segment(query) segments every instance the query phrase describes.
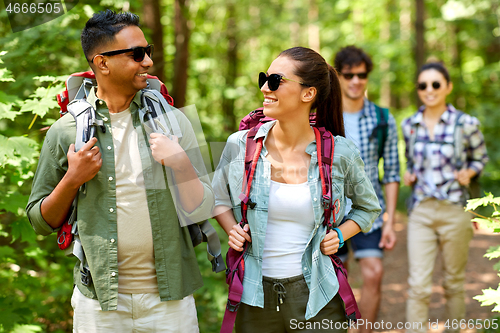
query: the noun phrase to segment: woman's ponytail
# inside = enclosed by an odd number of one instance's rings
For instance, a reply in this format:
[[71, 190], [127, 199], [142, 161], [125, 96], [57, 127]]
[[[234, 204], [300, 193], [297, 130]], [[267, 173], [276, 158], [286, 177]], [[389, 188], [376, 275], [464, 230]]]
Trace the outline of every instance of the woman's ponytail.
[[311, 108], [316, 110], [316, 127], [324, 127], [335, 135], [345, 136], [342, 108], [342, 97], [340, 85], [336, 70], [326, 62], [324, 58], [312, 49], [301, 47], [295, 47], [281, 52], [280, 56], [285, 56], [297, 62], [295, 74], [302, 79], [305, 85], [315, 87], [317, 91], [316, 98]]
[[328, 94], [324, 100], [317, 105], [316, 112], [316, 116], [317, 122], [316, 126], [320, 127], [324, 127], [335, 135], [345, 136], [342, 106], [342, 96], [340, 84], [336, 70], [327, 63], [329, 74], [330, 88]]

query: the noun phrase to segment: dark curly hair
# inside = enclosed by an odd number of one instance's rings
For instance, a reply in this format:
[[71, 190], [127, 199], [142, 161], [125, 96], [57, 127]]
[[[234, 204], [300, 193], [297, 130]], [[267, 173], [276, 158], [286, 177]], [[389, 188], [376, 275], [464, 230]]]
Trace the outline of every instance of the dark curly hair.
[[334, 63], [335, 69], [339, 72], [346, 66], [349, 68], [360, 65], [363, 63], [365, 63], [367, 73], [371, 72], [373, 68], [373, 63], [369, 55], [360, 48], [352, 45], [342, 48], [335, 56]]
[[92, 54], [98, 48], [114, 40], [116, 34], [124, 28], [128, 26], [139, 26], [139, 17], [135, 14], [129, 12], [119, 13], [107, 9], [107, 10], [96, 13], [88, 20], [81, 34], [81, 43], [84, 54], [88, 62], [90, 63]]

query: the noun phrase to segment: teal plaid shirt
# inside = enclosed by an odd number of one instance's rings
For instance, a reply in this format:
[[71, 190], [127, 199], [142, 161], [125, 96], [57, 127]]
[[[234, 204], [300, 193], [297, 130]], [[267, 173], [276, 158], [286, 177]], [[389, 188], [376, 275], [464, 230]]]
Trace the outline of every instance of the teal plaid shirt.
[[[365, 98], [364, 104], [359, 122], [359, 126], [360, 146], [359, 145], [360, 154], [365, 164], [365, 171], [371, 182], [377, 195], [383, 213], [386, 208], [382, 186], [388, 183], [395, 182], [400, 182], [400, 167], [398, 151], [398, 135], [396, 123], [394, 117], [389, 112], [388, 127], [388, 134], [383, 152], [383, 170], [384, 172], [382, 180], [379, 180], [379, 162], [378, 149], [379, 143], [376, 136], [372, 137], [373, 131], [377, 125], [377, 111], [374, 103]], [[382, 213], [374, 222], [371, 231], [381, 228], [383, 224]]]
[[[306, 151], [312, 157], [308, 172], [308, 181], [314, 213], [315, 225], [301, 259], [303, 275], [309, 288], [309, 297], [305, 317], [309, 319], [315, 316], [338, 292], [339, 286], [330, 258], [321, 253], [320, 244], [326, 234], [327, 229], [323, 225], [323, 209], [321, 205], [322, 194], [315, 140], [307, 146]], [[255, 138], [264, 137], [264, 145], [256, 167], [250, 195], [251, 200], [256, 203], [255, 209], [248, 209], [248, 218], [252, 240], [245, 255], [245, 276], [243, 282], [244, 291], [242, 298], [243, 303], [253, 306], [264, 307], [264, 296], [262, 280], [262, 258], [267, 227], [269, 194], [271, 175], [271, 163], [266, 159], [267, 151], [265, 144], [266, 138], [275, 121], [264, 124], [259, 130]], [[342, 137], [335, 137], [334, 158], [332, 173], [333, 201], [339, 199], [341, 206], [335, 217], [338, 223], [344, 217], [345, 194], [353, 200], [353, 208], [347, 217], [355, 221], [365, 233], [370, 229], [373, 222], [380, 212], [380, 207], [374, 190], [364, 170], [364, 165], [357, 149], [352, 142]], [[216, 206], [231, 207], [236, 220], [241, 222], [241, 202], [238, 197], [242, 190], [246, 139], [247, 131], [241, 131], [231, 135], [228, 140], [212, 183], [216, 199]]]

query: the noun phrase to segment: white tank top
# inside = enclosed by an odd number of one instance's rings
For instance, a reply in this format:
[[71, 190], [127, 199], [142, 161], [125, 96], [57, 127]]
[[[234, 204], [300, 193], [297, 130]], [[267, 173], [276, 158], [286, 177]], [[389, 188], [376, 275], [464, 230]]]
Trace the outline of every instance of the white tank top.
[[296, 276], [302, 274], [302, 268], [301, 259], [315, 224], [312, 201], [308, 183], [296, 184], [289, 184], [276, 182], [271, 180], [269, 196], [267, 229], [264, 244], [262, 268], [263, 276], [274, 278], [286, 278]]

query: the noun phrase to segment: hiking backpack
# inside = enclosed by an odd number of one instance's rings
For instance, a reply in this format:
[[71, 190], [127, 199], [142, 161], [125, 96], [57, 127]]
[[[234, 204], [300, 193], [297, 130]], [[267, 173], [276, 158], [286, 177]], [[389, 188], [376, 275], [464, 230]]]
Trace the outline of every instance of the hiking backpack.
[[[86, 100], [91, 90], [96, 85], [95, 74], [91, 71], [71, 74], [66, 81], [66, 90], [56, 97], [61, 109], [61, 117], [69, 112], [75, 119], [76, 127], [75, 150], [77, 151], [95, 135], [95, 131], [101, 129], [104, 133], [105, 129], [102, 120], [96, 119], [95, 110]], [[147, 75], [148, 88], [141, 90], [142, 108], [139, 109], [141, 122], [148, 134], [154, 132], [166, 135], [172, 134], [181, 139], [182, 133], [176, 118], [171, 108], [173, 101], [165, 86], [156, 76]], [[57, 242], [60, 249], [65, 251], [68, 256], [76, 256], [80, 261], [81, 280], [84, 285], [89, 285], [92, 281], [90, 272], [78, 234], [77, 215], [78, 194], [73, 201], [68, 220], [63, 223], [57, 234]], [[217, 272], [225, 271], [225, 267], [221, 252], [221, 246], [217, 233], [208, 220], [198, 224], [191, 224], [187, 226], [190, 233], [192, 243], [194, 247], [203, 242], [207, 242], [207, 256], [212, 265], [212, 271]], [[158, 115], [164, 114], [168, 120], [172, 129], [171, 134], [164, 118]], [[85, 184], [79, 190], [85, 192]]]
[[[248, 208], [254, 209], [256, 205], [250, 198], [250, 191], [256, 167], [263, 145], [263, 137], [254, 140], [259, 128], [264, 123], [274, 119], [264, 116], [260, 107], [244, 117], [240, 124], [240, 128], [247, 126], [251, 128], [247, 134], [245, 149], [244, 173], [242, 191], [238, 197], [241, 201], [241, 211], [242, 219], [239, 223], [242, 228], [248, 223], [247, 216]], [[340, 208], [340, 202], [337, 198], [332, 204], [332, 180], [331, 176], [334, 152], [334, 139], [331, 133], [323, 127], [313, 127], [315, 134], [317, 146], [317, 152], [322, 188], [322, 205], [324, 209], [324, 218], [323, 225], [327, 227], [327, 233], [336, 225], [336, 214]], [[238, 309], [240, 305], [243, 292], [243, 283], [245, 266], [244, 255], [248, 248], [248, 242], [245, 242], [243, 251], [239, 252], [229, 247], [226, 259], [227, 266], [226, 275], [226, 282], [228, 286], [228, 300], [220, 333], [232, 333]], [[361, 317], [354, 295], [347, 279], [347, 272], [341, 260], [336, 255], [329, 255], [339, 283], [339, 293], [345, 306], [345, 314], [347, 319], [355, 321]], [[333, 213], [333, 223], [329, 220]], [[314, 117], [310, 117], [310, 121], [314, 121]]]

